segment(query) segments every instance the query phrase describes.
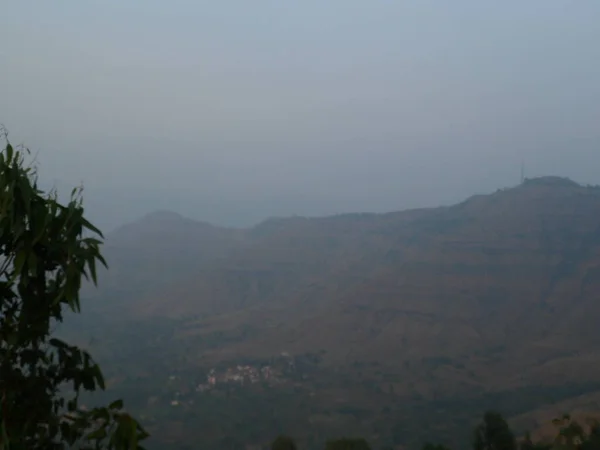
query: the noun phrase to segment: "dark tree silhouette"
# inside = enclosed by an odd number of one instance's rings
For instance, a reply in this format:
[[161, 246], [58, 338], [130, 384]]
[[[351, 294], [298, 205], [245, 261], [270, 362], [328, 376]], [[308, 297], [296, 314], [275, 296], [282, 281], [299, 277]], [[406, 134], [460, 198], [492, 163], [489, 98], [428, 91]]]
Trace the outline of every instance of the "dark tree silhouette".
[[65, 310], [80, 312], [79, 291], [84, 277], [96, 282], [96, 264], [105, 264], [100, 251], [102, 234], [84, 218], [80, 190], [74, 189], [69, 204], [60, 204], [55, 193], [46, 194], [38, 188], [35, 169], [25, 164], [27, 150], [12, 148], [4, 131], [4, 147], [0, 157], [0, 449], [21, 450], [78, 448], [83, 449], [136, 449], [139, 441], [147, 435], [135, 420], [122, 410], [122, 401], [115, 401], [108, 407], [83, 411], [78, 405], [80, 392], [105, 388], [101, 370], [87, 352], [52, 337], [53, 326], [62, 321]]
[[477, 426], [474, 431], [473, 446], [473, 450], [517, 450], [517, 442], [515, 437], [508, 425], [506, 421], [500, 413], [492, 411], [488, 411], [484, 415], [482, 423]]
[[296, 445], [294, 441], [291, 437], [281, 435], [274, 440], [271, 445], [271, 450], [296, 450]]

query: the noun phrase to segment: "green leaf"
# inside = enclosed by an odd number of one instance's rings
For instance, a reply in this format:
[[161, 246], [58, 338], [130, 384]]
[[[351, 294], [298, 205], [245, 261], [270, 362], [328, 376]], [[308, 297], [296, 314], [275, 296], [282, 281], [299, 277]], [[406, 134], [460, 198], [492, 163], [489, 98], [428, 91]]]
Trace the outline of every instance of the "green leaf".
[[13, 157], [14, 150], [11, 144], [9, 143], [7, 143], [5, 151], [6, 151], [6, 158], [7, 164], [11, 164]]
[[76, 410], [77, 406], [77, 399], [75, 398], [76, 399], [72, 399], [67, 402], [67, 407], [68, 411], [72, 412]]
[[88, 263], [89, 270], [90, 268], [90, 274], [94, 285], [97, 285], [97, 279], [96, 268], [96, 264], [95, 266], [96, 261], [94, 257], [91, 257]]
[[104, 237], [101, 231], [84, 218], [82, 218], [81, 221], [83, 226], [89, 230], [95, 233], [101, 237], [103, 238]]
[[13, 265], [14, 269], [14, 273], [11, 281], [15, 281], [17, 277], [21, 274], [27, 255], [25, 251], [23, 250], [19, 250], [14, 259]]
[[56, 338], [52, 338], [49, 340], [49, 344], [54, 347], [61, 349], [66, 349], [70, 347], [67, 344], [60, 340]]
[[130, 429], [129, 428], [130, 433], [129, 437], [130, 443], [130, 450], [135, 450], [137, 446], [138, 437], [137, 430], [137, 423], [133, 420], [129, 419], [131, 420], [128, 420]]
[[106, 390], [104, 378], [100, 368], [99, 365], [95, 364], [92, 369], [93, 369], [95, 375], [95, 379], [99, 386], [101, 390]]
[[112, 410], [121, 410], [123, 407], [123, 401], [120, 399], [119, 399], [115, 401], [111, 402], [108, 408]]
[[104, 427], [100, 427], [89, 434], [85, 437], [89, 440], [99, 440], [104, 439], [107, 435], [106, 428]]

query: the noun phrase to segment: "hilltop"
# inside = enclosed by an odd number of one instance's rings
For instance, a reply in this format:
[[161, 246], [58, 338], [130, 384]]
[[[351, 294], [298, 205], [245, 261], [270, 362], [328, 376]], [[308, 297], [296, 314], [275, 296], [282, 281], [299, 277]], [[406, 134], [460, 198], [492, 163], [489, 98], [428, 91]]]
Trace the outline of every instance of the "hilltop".
[[[355, 429], [388, 443], [397, 421], [435, 420], [436, 414], [455, 414], [458, 428], [489, 407], [504, 408], [507, 414], [520, 415], [600, 389], [600, 329], [596, 326], [600, 310], [600, 190], [557, 177], [543, 177], [487, 195], [476, 195], [455, 206], [380, 214], [350, 214], [319, 218], [272, 219], [246, 230], [230, 230], [197, 223], [169, 213], [154, 214], [109, 235], [107, 249], [118, 275], [108, 285], [130, 290], [118, 307], [128, 319], [128, 343], [117, 350], [108, 342], [102, 343], [106, 356], [136, 367], [115, 370], [114, 384], [130, 395], [134, 378], [141, 405], [145, 405], [158, 377], [175, 372], [183, 379], [202, 379], [209, 367], [232, 367], [241, 362], [262, 366], [286, 353], [304, 367], [300, 380], [282, 382], [276, 398], [263, 393], [253, 400], [258, 410], [287, 397], [285, 388], [297, 393], [289, 399], [295, 411], [279, 425], [301, 434], [333, 434]], [[181, 432], [196, 436], [201, 427], [177, 415]], [[241, 424], [251, 419], [241, 405], [224, 410], [222, 414], [234, 414]], [[256, 428], [273, 431], [266, 412], [265, 423]], [[451, 429], [434, 429], [436, 433], [456, 437]]]
[[[206, 264], [211, 264], [225, 256], [243, 240], [243, 233], [239, 230], [214, 226], [208, 223], [191, 220], [171, 211], [157, 211], [116, 229], [107, 235], [103, 251], [109, 267], [108, 271], [99, 271], [100, 289], [85, 285], [83, 295], [89, 298], [115, 303], [140, 297], [155, 290], [168, 283], [191, 276]], [[101, 308], [106, 305], [90, 302], [91, 306]]]

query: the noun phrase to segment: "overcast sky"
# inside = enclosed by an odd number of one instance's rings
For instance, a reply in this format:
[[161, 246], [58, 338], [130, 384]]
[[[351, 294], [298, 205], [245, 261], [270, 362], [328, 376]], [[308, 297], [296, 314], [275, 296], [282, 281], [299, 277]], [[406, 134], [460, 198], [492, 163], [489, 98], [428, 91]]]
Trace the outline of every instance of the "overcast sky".
[[522, 159], [529, 175], [560, 174], [585, 183], [600, 183], [600, 2], [596, 0], [467, 1], [289, 0], [215, 0], [207, 1], [157, 0], [49, 1], [8, 0], [0, 11], [0, 121], [9, 129], [13, 142], [22, 142], [38, 152], [43, 176], [69, 185], [83, 180], [89, 192], [89, 203], [101, 226], [110, 227], [155, 209], [172, 209], [189, 216], [226, 224], [248, 224], [273, 215], [317, 215], [347, 211], [382, 211], [458, 201], [471, 194], [490, 191], [518, 182]]

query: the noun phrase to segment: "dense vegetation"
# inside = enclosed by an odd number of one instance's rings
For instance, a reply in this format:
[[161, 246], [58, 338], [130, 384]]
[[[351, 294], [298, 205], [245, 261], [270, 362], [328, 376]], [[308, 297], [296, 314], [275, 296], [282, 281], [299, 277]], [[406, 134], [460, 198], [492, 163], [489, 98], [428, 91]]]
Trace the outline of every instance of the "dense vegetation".
[[88, 352], [56, 338], [52, 332], [69, 311], [79, 312], [79, 292], [83, 276], [96, 282], [96, 263], [105, 263], [99, 250], [101, 233], [85, 219], [79, 191], [73, 190], [71, 201], [66, 205], [59, 204], [55, 193], [46, 194], [38, 189], [35, 170], [25, 164], [26, 150], [13, 148], [4, 134], [6, 144], [0, 156], [0, 450], [64, 449], [76, 447], [82, 449], [135, 449], [147, 434], [125, 410], [121, 401], [114, 401], [109, 406], [89, 409], [80, 408], [79, 399], [82, 392], [104, 388], [104, 379], [101, 371]]
[[[193, 449], [200, 445], [204, 448], [239, 448], [249, 443], [263, 445], [280, 432], [295, 436], [299, 448], [320, 449], [330, 437], [352, 434], [365, 437], [373, 448], [395, 447], [418, 448], [425, 441], [435, 438], [454, 448], [464, 448], [471, 439], [470, 430], [474, 420], [492, 405], [511, 418], [534, 410], [542, 405], [560, 404], [573, 398], [594, 396], [600, 389], [600, 383], [564, 383], [558, 386], [529, 386], [490, 392], [478, 389], [467, 392], [429, 394], [416, 390], [408, 395], [393, 387], [402, 381], [382, 367], [359, 361], [340, 371], [328, 367], [323, 360], [324, 355], [310, 354], [290, 355], [294, 362], [294, 371], [288, 370], [287, 358], [239, 358], [214, 365], [218, 372], [238, 365], [269, 366], [281, 373], [281, 382], [270, 384], [259, 383], [242, 385], [235, 382], [217, 385], [214, 389], [201, 392], [196, 387], [206, 382], [206, 375], [213, 366], [200, 352], [219, 343], [190, 343], [178, 341], [175, 336], [183, 323], [156, 320], [156, 322], [124, 323], [123, 328], [113, 327], [110, 340], [106, 339], [94, 351], [105, 370], [112, 393], [127, 400], [129, 408], [139, 416], [152, 435], [147, 448]], [[423, 362], [434, 373], [449, 362], [441, 360]], [[520, 425], [515, 432], [523, 433], [528, 429]], [[109, 326], [98, 322], [98, 335], [100, 330]]]
[[[489, 411], [484, 414], [482, 421], [473, 429], [471, 444], [472, 450], [596, 450], [600, 449], [600, 425], [599, 421], [591, 420], [583, 425], [572, 419], [569, 415], [565, 415], [552, 421], [556, 431], [556, 435], [552, 440], [546, 439], [534, 441], [529, 433], [519, 439], [515, 435], [502, 415], [495, 411]], [[365, 439], [359, 438], [350, 439], [344, 438], [342, 439], [328, 441], [325, 447], [326, 450], [369, 450], [370, 447]], [[272, 443], [272, 450], [296, 449], [292, 438], [281, 436]], [[452, 448], [442, 444], [425, 443], [421, 450], [449, 450]]]

